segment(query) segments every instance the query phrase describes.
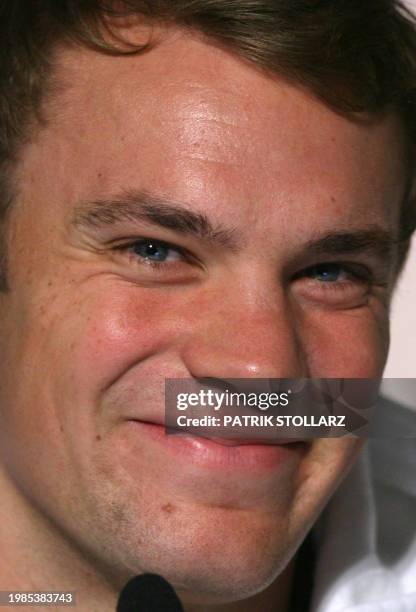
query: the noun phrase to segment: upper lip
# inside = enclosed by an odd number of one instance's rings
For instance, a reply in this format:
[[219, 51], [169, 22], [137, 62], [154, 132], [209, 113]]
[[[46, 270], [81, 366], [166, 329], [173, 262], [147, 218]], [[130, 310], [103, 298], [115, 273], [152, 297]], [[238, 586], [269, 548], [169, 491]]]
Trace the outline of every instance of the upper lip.
[[213, 441], [219, 444], [226, 446], [258, 445], [272, 445], [276, 446], [283, 445], [287, 445], [298, 442], [305, 442], [305, 440], [297, 439], [284, 439], [246, 438], [228, 438], [217, 436], [197, 436], [198, 437], [202, 437]]

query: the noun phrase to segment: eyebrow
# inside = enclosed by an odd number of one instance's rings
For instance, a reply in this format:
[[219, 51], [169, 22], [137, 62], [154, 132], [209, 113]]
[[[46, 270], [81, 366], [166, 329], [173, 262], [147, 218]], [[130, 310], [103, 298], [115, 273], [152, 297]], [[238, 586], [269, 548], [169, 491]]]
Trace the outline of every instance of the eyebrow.
[[131, 222], [148, 223], [171, 230], [180, 234], [193, 236], [199, 239], [233, 250], [237, 250], [237, 241], [236, 236], [237, 232], [235, 228], [222, 228], [211, 222], [205, 214], [191, 210], [185, 206], [176, 202], [141, 191], [126, 191], [120, 197], [96, 201], [76, 206], [72, 224], [79, 228], [97, 228], [124, 222]]
[[307, 252], [317, 255], [331, 255], [336, 256], [352, 254], [368, 254], [373, 255], [382, 260], [392, 261], [397, 253], [400, 241], [395, 238], [392, 233], [376, 226], [354, 231], [338, 231], [308, 242], [306, 246]]
[[[240, 250], [242, 245], [242, 235], [238, 241], [239, 231], [235, 228], [226, 228], [211, 222], [204, 213], [194, 211], [185, 205], [163, 197], [154, 195], [144, 191], [129, 190], [109, 199], [101, 199], [81, 204], [75, 207], [72, 223], [76, 228], [98, 228], [124, 222], [143, 222], [165, 228], [183, 235], [187, 235], [236, 251]], [[302, 249], [305, 254], [317, 256], [334, 256], [367, 254], [391, 263], [397, 254], [400, 243], [393, 234], [378, 226], [374, 225], [354, 230], [336, 230], [308, 241]]]

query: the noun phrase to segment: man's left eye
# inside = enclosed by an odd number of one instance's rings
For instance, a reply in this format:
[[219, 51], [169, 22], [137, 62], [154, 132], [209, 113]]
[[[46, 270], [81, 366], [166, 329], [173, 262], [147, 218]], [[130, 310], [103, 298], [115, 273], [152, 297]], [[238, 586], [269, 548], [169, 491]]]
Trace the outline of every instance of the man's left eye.
[[319, 264], [307, 269], [305, 275], [306, 276], [322, 282], [328, 283], [332, 283], [342, 281], [348, 279], [348, 274], [343, 266], [339, 264], [333, 263], [329, 263], [325, 264]]
[[372, 292], [375, 283], [373, 274], [367, 266], [356, 262], [321, 262], [304, 269], [294, 276], [296, 291], [302, 296], [315, 302], [328, 306], [347, 308], [355, 307], [365, 303]]

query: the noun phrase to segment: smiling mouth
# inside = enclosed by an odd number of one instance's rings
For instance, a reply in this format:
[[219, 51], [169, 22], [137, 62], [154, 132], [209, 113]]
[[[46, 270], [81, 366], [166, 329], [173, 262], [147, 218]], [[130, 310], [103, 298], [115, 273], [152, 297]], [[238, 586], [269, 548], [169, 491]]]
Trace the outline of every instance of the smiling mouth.
[[184, 461], [195, 468], [199, 467], [237, 472], [241, 470], [247, 475], [251, 472], [256, 473], [266, 470], [277, 470], [290, 463], [297, 462], [306, 454], [311, 444], [312, 440], [286, 439], [267, 439], [229, 438], [217, 436], [203, 436], [185, 432], [167, 433], [163, 423], [132, 419], [127, 422], [140, 439], [141, 445], [146, 438], [153, 444], [157, 444], [162, 454], [166, 454], [166, 461], [171, 462], [179, 462]]
[[310, 443], [311, 439], [299, 438], [292, 437], [286, 438], [271, 437], [263, 438], [257, 435], [243, 436], [236, 436], [228, 437], [225, 435], [208, 435], [205, 433], [198, 433], [195, 429], [189, 430], [181, 428], [167, 427], [164, 422], [138, 419], [128, 419], [131, 421], [163, 429], [167, 436], [186, 436], [201, 439], [208, 440], [223, 446], [236, 446], [257, 445], [261, 446], [265, 445], [274, 446], [286, 445], [298, 443]]
[[[164, 421], [160, 421], [144, 419], [130, 419], [131, 421], [141, 423], [155, 427], [159, 427], [164, 430], [166, 436], [186, 436], [194, 438], [199, 438], [212, 441], [223, 446], [256, 446], [279, 446], [298, 443], [310, 444], [312, 438], [280, 437], [262, 437], [259, 435], [226, 435], [224, 427], [224, 434], [218, 433], [218, 428], [215, 432], [216, 435], [211, 435], [207, 429], [212, 431], [216, 429], [214, 427], [203, 429], [201, 433], [195, 428], [186, 429], [178, 427], [167, 426]], [[228, 429], [227, 434], [231, 431]]]

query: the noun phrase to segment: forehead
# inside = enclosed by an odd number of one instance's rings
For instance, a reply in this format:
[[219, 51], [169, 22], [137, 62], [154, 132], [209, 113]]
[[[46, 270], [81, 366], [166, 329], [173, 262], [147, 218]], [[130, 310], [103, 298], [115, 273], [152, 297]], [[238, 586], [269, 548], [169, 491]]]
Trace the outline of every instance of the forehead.
[[192, 201], [203, 208], [224, 209], [229, 198], [252, 209], [259, 205], [269, 212], [279, 204], [290, 205], [296, 214], [296, 206], [320, 207], [330, 195], [344, 209], [345, 199], [356, 200], [354, 216], [359, 208], [377, 213], [398, 209], [405, 179], [404, 143], [399, 121], [393, 116], [370, 124], [354, 123], [337, 114], [299, 87], [268, 75], [239, 58], [197, 37], [178, 30], [170, 30], [160, 34], [160, 42], [150, 51], [140, 56], [114, 57], [79, 48], [61, 50], [57, 57], [56, 77], [61, 86], [49, 105], [49, 122], [26, 153], [32, 169], [48, 167], [49, 194], [59, 184], [60, 200], [76, 202], [78, 198], [99, 196], [115, 188], [157, 189], [179, 201]]

